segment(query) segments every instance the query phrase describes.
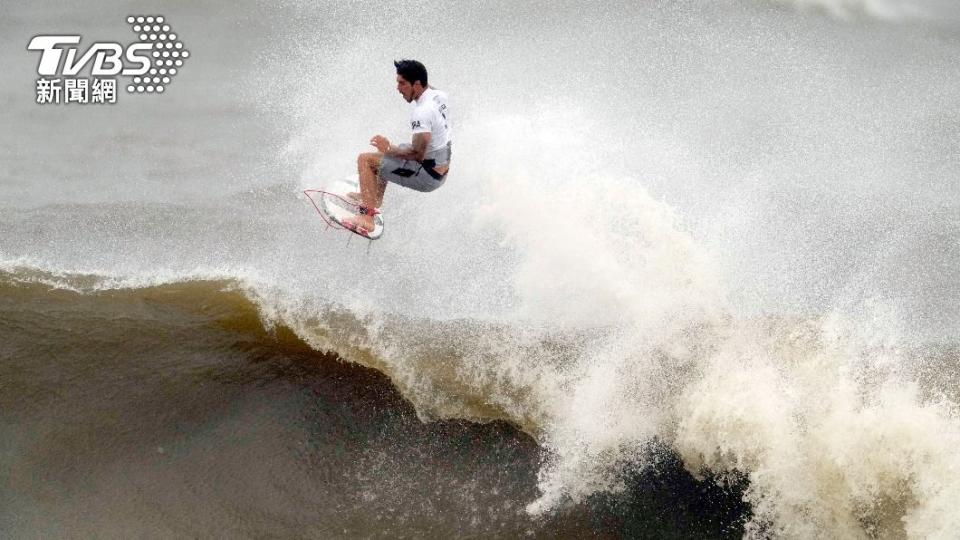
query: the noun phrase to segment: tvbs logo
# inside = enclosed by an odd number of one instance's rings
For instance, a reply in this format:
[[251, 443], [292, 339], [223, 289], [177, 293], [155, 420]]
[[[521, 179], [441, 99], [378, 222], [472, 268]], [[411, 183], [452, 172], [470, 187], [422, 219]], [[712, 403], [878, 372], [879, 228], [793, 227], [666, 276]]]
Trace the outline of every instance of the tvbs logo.
[[[96, 42], [83, 49], [79, 46], [82, 37], [78, 35], [40, 35], [33, 37], [27, 46], [28, 50], [41, 53], [37, 70], [41, 78], [37, 80], [37, 104], [116, 103], [117, 75], [132, 78], [126, 88], [129, 93], [163, 93], [189, 55], [162, 16], [128, 16], [127, 22], [140, 40], [126, 45], [114, 42]], [[88, 68], [91, 79], [75, 77]]]
[[[96, 76], [124, 74], [129, 76], [146, 74], [150, 67], [150, 52], [154, 45], [147, 43], [135, 43], [128, 46], [124, 55], [124, 48], [116, 43], [95, 43], [77, 60], [78, 48], [66, 49], [66, 62], [61, 61], [63, 50], [60, 46], [79, 43], [82, 36], [59, 35], [35, 36], [28, 45], [29, 50], [42, 51], [37, 73], [43, 76], [48, 76], [61, 74], [71, 76], [76, 75], [94, 58], [91, 75]], [[135, 67], [125, 67], [122, 60], [123, 55], [129, 62], [138, 65]]]

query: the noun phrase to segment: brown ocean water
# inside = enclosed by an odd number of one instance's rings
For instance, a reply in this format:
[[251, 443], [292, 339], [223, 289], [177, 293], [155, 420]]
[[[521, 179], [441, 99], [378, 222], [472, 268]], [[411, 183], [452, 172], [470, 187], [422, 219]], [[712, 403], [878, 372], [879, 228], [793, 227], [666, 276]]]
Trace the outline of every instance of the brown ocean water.
[[314, 351], [283, 326], [265, 330], [254, 306], [239, 293], [226, 290], [223, 282], [198, 282], [82, 294], [4, 278], [0, 294], [0, 537], [150, 537], [429, 538], [475, 537], [590, 538], [738, 537], [746, 507], [737, 492], [694, 481], [667, 452], [657, 469], [634, 473], [628, 493], [600, 496], [540, 517], [530, 517], [523, 508], [537, 496], [536, 479], [542, 451], [531, 437], [506, 422], [422, 421], [382, 374], [347, 362], [332, 352]]

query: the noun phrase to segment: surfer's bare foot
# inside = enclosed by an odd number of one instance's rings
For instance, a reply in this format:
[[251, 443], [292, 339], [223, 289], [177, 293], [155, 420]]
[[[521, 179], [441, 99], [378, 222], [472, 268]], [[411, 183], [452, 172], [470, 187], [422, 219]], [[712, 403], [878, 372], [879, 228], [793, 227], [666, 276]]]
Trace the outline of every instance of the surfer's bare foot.
[[343, 220], [344, 225], [349, 228], [356, 227], [361, 228], [369, 232], [373, 231], [375, 227], [373, 217], [368, 215], [357, 215]]

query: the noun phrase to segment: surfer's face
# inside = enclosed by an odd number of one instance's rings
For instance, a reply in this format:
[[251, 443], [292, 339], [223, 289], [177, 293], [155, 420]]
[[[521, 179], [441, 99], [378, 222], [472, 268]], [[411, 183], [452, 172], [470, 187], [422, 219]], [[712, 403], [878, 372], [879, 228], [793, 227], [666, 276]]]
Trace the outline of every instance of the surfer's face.
[[412, 84], [408, 81], [398, 74], [396, 78], [397, 82], [397, 89], [398, 91], [408, 103], [413, 101], [419, 95], [417, 90], [422, 88], [419, 83], [419, 82]]
[[396, 78], [397, 80], [397, 89], [408, 103], [413, 100], [413, 85], [409, 81], [405, 80], [402, 76], [398, 74]]

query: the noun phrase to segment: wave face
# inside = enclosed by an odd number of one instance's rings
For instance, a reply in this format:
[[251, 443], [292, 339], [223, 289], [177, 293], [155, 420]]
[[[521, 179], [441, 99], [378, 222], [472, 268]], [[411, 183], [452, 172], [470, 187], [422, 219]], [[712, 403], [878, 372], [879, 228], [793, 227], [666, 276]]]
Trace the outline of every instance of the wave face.
[[[662, 448], [655, 467], [630, 472], [621, 494], [602, 494], [548, 515], [532, 515], [524, 509], [537, 495], [537, 473], [544, 451], [532, 438], [507, 422], [421, 421], [412, 406], [380, 372], [313, 349], [282, 323], [265, 328], [259, 310], [236, 280], [186, 281], [146, 287], [93, 290], [91, 276], [65, 277], [23, 270], [0, 274], [0, 462], [5, 477], [0, 490], [0, 533], [3, 537], [191, 534], [200, 535], [315, 537], [574, 537], [670, 536], [720, 538], [738, 535], [747, 506], [739, 499], [743, 487], [723, 488], [691, 478], [674, 455]], [[315, 312], [314, 334], [319, 324], [336, 329], [337, 341], [362, 340], [367, 327], [345, 311]], [[423, 376], [439, 385], [453, 386], [447, 351], [437, 349]], [[393, 330], [401, 334], [438, 329], [406, 320]], [[354, 357], [373, 363], [376, 358], [368, 354]]]
[[[238, 31], [223, 36], [203, 30], [224, 13], [185, 6], [177, 16], [189, 36], [195, 78], [149, 104], [122, 103], [101, 112], [37, 108], [10, 79], [31, 80], [35, 59], [4, 51], [11, 76], [2, 82], [6, 124], [26, 127], [0, 133], [0, 198], [0, 262], [6, 294], [24, 287], [66, 289], [82, 297], [192, 283], [227, 283], [266, 329], [281, 328], [316, 351], [327, 352], [385, 374], [421, 420], [504, 420], [530, 436], [545, 453], [536, 459], [536, 491], [515, 496], [532, 520], [611, 494], [635, 496], [632, 471], [656, 469], [666, 453], [709, 483], [746, 487], [742, 527], [754, 537], [946, 537], [960, 528], [957, 443], [960, 222], [960, 98], [957, 27], [948, 16], [935, 22], [911, 15], [842, 21], [783, 2], [612, 4], [586, 15], [574, 4], [454, 7], [429, 1], [417, 13], [389, 2], [375, 17], [341, 6], [241, 5]], [[370, 247], [324, 230], [299, 191], [347, 174], [372, 133], [403, 139], [406, 106], [393, 91], [391, 59], [419, 57], [430, 69], [432, 84], [449, 92], [455, 121], [455, 167], [445, 188], [427, 195], [389, 188], [385, 205], [386, 235]], [[0, 21], [0, 39], [26, 43], [47, 21], [35, 5]], [[105, 4], [81, 21], [101, 32], [122, 7]], [[871, 13], [894, 2], [822, 3]], [[424, 13], [443, 21], [426, 34], [414, 32]], [[103, 145], [100, 133], [124, 125], [113, 145]], [[269, 67], [238, 80], [248, 61]], [[934, 13], [941, 3], [912, 4]], [[14, 316], [6, 332], [25, 324]], [[239, 52], [224, 63], [222, 50]]]

